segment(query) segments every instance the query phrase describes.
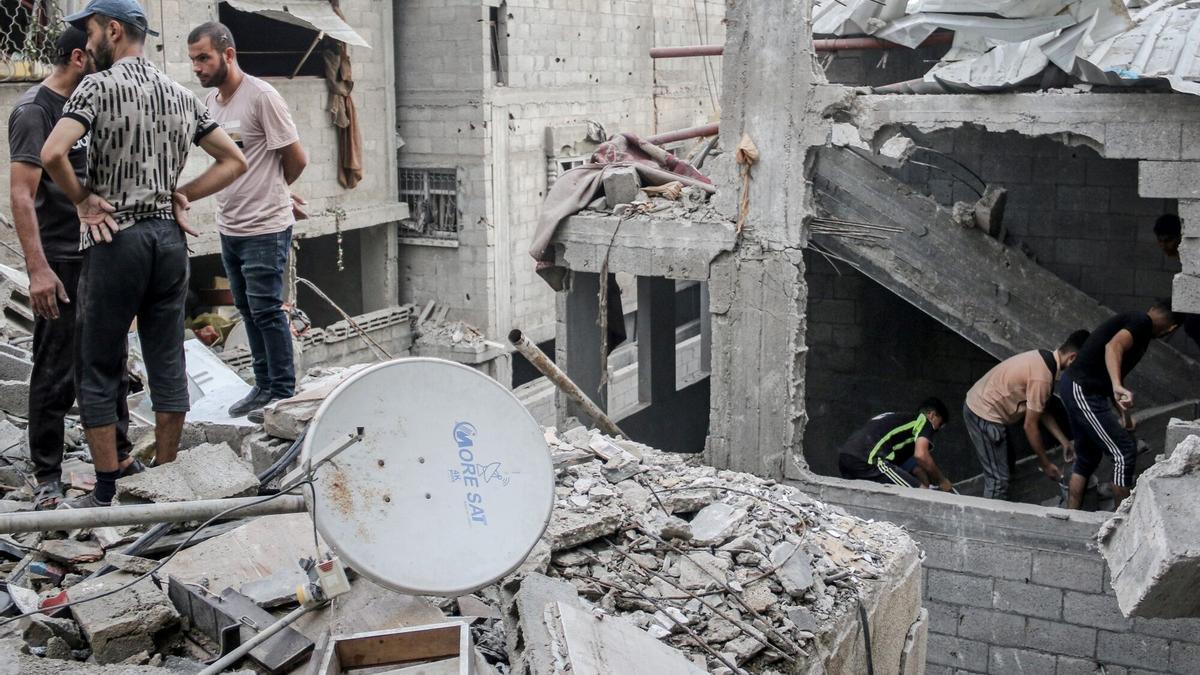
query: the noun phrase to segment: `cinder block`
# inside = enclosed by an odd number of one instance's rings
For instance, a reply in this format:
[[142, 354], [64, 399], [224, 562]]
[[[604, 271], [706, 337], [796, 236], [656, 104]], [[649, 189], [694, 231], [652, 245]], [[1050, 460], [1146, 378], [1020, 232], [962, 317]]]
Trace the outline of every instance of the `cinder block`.
[[952, 667], [975, 672], [987, 672], [989, 656], [989, 648], [987, 644], [936, 633], [930, 633], [928, 640], [928, 663]]
[[1178, 311], [1194, 313], [1200, 313], [1200, 275], [1181, 274], [1174, 276], [1172, 288], [1172, 300], [1173, 308]]
[[994, 586], [993, 597], [993, 607], [998, 610], [1049, 619], [1057, 619], [1062, 617], [1063, 593], [1061, 589], [1038, 585], [1025, 582], [997, 579]]
[[1094, 627], [1114, 631], [1132, 631], [1132, 620], [1122, 615], [1117, 604], [1112, 596], [1098, 594], [1088, 594], [1071, 591], [1067, 591], [1064, 598], [1063, 611], [1063, 620], [1069, 623]]
[[1097, 631], [1093, 628], [1076, 626], [1057, 621], [1029, 618], [1026, 625], [1025, 646], [1036, 650], [1081, 657], [1090, 657], [1095, 655], [1096, 635]]
[[1017, 646], [1024, 644], [1025, 626], [1025, 617], [1018, 615], [977, 608], [963, 608], [958, 634], [961, 637], [981, 641], [992, 645]]
[[1077, 555], [1046, 551], [1034, 551], [1033, 556], [1032, 575], [1031, 580], [1036, 584], [1093, 593], [1101, 593], [1104, 570], [1104, 564], [1098, 557]]
[[[1058, 669], [1055, 675], [1098, 675], [1099, 671], [1099, 664], [1091, 658], [1076, 658], [1072, 656], [1060, 656], [1058, 659]], [[1113, 675], [1118, 675], [1106, 666], [1105, 669], [1106, 673]], [[1125, 670], [1118, 665], [1118, 669]]]
[[1104, 155], [1109, 158], [1122, 158], [1168, 160], [1178, 160], [1181, 156], [1181, 143], [1182, 131], [1180, 123], [1164, 122], [1110, 122], [1105, 125]]
[[930, 631], [952, 635], [956, 635], [962, 614], [959, 606], [926, 599], [923, 604], [929, 615]]
[[983, 608], [990, 608], [992, 604], [992, 579], [988, 578], [939, 570], [931, 569], [928, 574], [928, 581], [926, 594], [929, 598], [953, 604], [973, 606]]
[[1200, 646], [1196, 645], [1176, 642], [1170, 645], [1170, 667], [1173, 672], [1181, 675], [1188, 674], [1200, 673]]
[[1158, 161], [1141, 161], [1139, 165], [1138, 193], [1143, 197], [1191, 199], [1200, 198], [1200, 162]]
[[992, 646], [989, 653], [989, 668], [988, 673], [994, 673], [998, 675], [1056, 675], [1057, 667], [1057, 658], [1053, 655], [1020, 649]]
[[1097, 637], [1096, 657], [1102, 662], [1108, 662], [1155, 671], [1164, 671], [1170, 667], [1170, 644], [1164, 639], [1133, 633], [1120, 633], [1101, 631]]
[[1134, 632], [1150, 635], [1167, 639], [1173, 642], [1180, 641], [1196, 644], [1200, 644], [1200, 619], [1152, 619], [1139, 617], [1134, 619]]

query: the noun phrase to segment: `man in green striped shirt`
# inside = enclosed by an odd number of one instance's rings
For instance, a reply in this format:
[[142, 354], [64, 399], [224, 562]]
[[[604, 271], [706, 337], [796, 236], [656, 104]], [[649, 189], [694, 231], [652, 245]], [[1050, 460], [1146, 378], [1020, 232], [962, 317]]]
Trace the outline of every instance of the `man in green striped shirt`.
[[[842, 477], [910, 487], [926, 487], [935, 482], [942, 491], [950, 492], [953, 488], [949, 480], [944, 477], [932, 457], [932, 438], [937, 431], [949, 422], [948, 408], [938, 398], [930, 398], [922, 403], [915, 415], [899, 413], [884, 413], [873, 418], [865, 425], [852, 434], [839, 451], [839, 469]], [[913, 457], [918, 467], [922, 469], [929, 482], [910, 473], [900, 466]]]

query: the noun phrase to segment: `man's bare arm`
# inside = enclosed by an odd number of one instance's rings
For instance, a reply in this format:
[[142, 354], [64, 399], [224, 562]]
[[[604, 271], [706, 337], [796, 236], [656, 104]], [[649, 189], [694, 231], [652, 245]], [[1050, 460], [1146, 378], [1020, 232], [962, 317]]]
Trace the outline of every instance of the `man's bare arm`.
[[42, 176], [42, 169], [38, 166], [17, 160], [10, 165], [10, 185], [11, 205], [16, 232], [23, 251], [30, 280], [30, 293], [31, 307], [37, 316], [56, 320], [59, 316], [58, 302], [69, 303], [69, 297], [60, 279], [48, 265], [42, 246], [35, 205], [36, 196]]
[[197, 177], [177, 189], [189, 202], [198, 200], [216, 193], [229, 185], [247, 169], [246, 161], [241, 151], [224, 130], [218, 127], [203, 136], [200, 141], [200, 147], [216, 161], [208, 167]]
[[1122, 329], [1108, 342], [1105, 348], [1105, 360], [1107, 371], [1111, 381], [1114, 397], [1118, 405], [1123, 411], [1133, 406], [1133, 394], [1123, 386], [1121, 370], [1124, 353], [1128, 351], [1133, 345], [1133, 335], [1128, 329]]
[[306, 167], [308, 162], [307, 154], [298, 140], [278, 150], [283, 170], [284, 178], [285, 182], [290, 185], [298, 179]]
[[[1043, 442], [1039, 424], [1043, 419], [1043, 415], [1040, 411], [1036, 411], [1027, 408], [1023, 426], [1023, 430], [1029, 443], [1039, 460], [1043, 471], [1049, 479], [1056, 480], [1061, 479], [1061, 471], [1049, 458]], [[1053, 423], [1052, 417], [1045, 415], [1045, 420], [1049, 423]]]
[[44, 169], [55, 183], [74, 204], [84, 201], [89, 193], [77, 178], [68, 158], [70, 149], [87, 133], [86, 127], [75, 119], [64, 117], [58, 121], [45, 141], [41, 154], [41, 159]]
[[928, 439], [924, 438], [918, 438], [915, 443], [914, 456], [919, 466], [926, 471], [929, 477], [931, 484], [936, 483], [940, 489], [947, 492], [951, 491], [952, 486], [948, 480], [942, 474], [936, 463], [933, 459], [931, 449], [932, 445]]

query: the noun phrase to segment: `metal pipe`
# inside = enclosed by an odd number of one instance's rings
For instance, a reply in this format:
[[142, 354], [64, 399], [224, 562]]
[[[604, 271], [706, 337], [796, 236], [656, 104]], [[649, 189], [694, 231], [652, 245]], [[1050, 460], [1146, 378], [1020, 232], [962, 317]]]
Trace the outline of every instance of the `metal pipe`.
[[0, 514], [0, 535], [25, 532], [87, 529], [99, 527], [196, 521], [205, 520], [237, 506], [237, 517], [270, 515], [306, 512], [305, 497], [288, 495], [264, 502], [264, 497], [252, 497], [144, 504], [137, 505]]
[[[908, 48], [901, 44], [870, 37], [853, 37], [845, 38], [813, 39], [814, 51], [823, 52], [850, 50], [876, 50]], [[675, 47], [656, 47], [649, 50], [650, 58], [676, 58], [702, 56], [719, 56], [723, 54], [724, 45], [694, 45]], [[954, 33], [950, 32], [933, 33], [916, 48], [952, 43]]]
[[718, 134], [719, 130], [719, 122], [705, 125], [678, 130], [655, 135], [648, 138], [646, 140], [656, 145], [661, 145], [667, 143], [693, 138], [712, 136]]
[[528, 340], [519, 329], [513, 329], [508, 336], [511, 343], [534, 367], [583, 408], [585, 413], [592, 418], [603, 431], [612, 436], [631, 438], [601, 409], [535, 344]]
[[198, 675], [213, 675], [220, 673], [243, 657], [256, 647], [277, 633], [296, 621], [302, 616], [316, 607], [302, 605], [240, 645], [201, 671]]

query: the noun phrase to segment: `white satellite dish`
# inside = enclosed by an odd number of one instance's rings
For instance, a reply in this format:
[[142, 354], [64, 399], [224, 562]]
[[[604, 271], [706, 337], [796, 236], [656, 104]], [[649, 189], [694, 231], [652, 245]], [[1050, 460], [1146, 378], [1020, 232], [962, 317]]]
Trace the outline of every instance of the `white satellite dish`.
[[[520, 566], [548, 525], [554, 497], [554, 470], [543, 431], [513, 393], [479, 371], [448, 361], [430, 358], [403, 358], [366, 368], [339, 385], [322, 404], [308, 428], [301, 452], [301, 466], [315, 465], [315, 501], [309, 509], [323, 538], [347, 565], [379, 585], [409, 594], [453, 596], [465, 594], [496, 581]], [[361, 426], [362, 440], [346, 444]]]

